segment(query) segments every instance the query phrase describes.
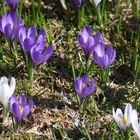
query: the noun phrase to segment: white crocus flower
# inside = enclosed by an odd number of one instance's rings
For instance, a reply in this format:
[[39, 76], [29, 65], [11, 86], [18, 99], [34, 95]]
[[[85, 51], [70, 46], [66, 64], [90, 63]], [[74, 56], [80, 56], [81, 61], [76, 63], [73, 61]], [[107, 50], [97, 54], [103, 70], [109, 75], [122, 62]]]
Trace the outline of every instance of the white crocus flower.
[[131, 116], [132, 108], [131, 104], [127, 103], [126, 105], [124, 114], [123, 114], [121, 109], [119, 107], [116, 111], [115, 113], [114, 108], [113, 109], [113, 117], [116, 122], [120, 128], [121, 129], [123, 129], [125, 131], [127, 127], [131, 124], [131, 117], [130, 119]]
[[13, 94], [15, 89], [16, 83], [15, 78], [12, 77], [11, 80], [10, 85], [8, 84], [8, 80], [4, 75], [0, 80], [0, 101], [3, 105], [5, 107], [8, 105], [9, 99]]
[[134, 130], [140, 139], [140, 123], [138, 121], [138, 115], [136, 111], [137, 110], [133, 110], [131, 114], [131, 123]]

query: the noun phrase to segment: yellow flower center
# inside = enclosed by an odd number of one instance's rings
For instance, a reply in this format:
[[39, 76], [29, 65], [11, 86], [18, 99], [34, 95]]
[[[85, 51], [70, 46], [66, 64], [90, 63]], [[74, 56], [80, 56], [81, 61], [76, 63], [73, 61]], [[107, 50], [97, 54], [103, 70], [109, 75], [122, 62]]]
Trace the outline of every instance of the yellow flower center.
[[24, 107], [20, 106], [20, 116], [23, 112], [23, 108]]
[[122, 117], [122, 121], [123, 125], [126, 125], [126, 116], [124, 114]]

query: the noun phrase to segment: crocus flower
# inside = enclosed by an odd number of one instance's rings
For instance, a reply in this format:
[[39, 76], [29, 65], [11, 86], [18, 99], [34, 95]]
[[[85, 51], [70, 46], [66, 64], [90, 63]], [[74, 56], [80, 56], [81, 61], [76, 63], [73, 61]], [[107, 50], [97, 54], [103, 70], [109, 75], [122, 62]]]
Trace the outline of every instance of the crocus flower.
[[83, 28], [80, 32], [78, 36], [78, 41], [85, 54], [86, 57], [90, 57], [89, 56], [93, 50], [95, 42], [94, 37], [92, 35], [92, 28], [89, 26], [87, 26]]
[[16, 7], [19, 2], [19, 0], [6, 0], [7, 3], [12, 9], [16, 9]]
[[12, 113], [17, 120], [18, 122], [22, 120], [26, 117], [28, 116], [31, 111], [33, 107], [33, 101], [31, 98], [28, 104], [27, 102], [27, 100], [26, 96], [22, 95], [20, 98], [20, 101], [18, 102], [17, 98], [14, 94], [10, 99], [10, 109]]
[[8, 83], [8, 79], [6, 77], [2, 77], [0, 80], [0, 101], [3, 105], [5, 108], [7, 106], [10, 98], [13, 94], [15, 89], [16, 83], [15, 78], [12, 77], [11, 79], [10, 86]]
[[138, 115], [136, 111], [137, 110], [133, 110], [131, 114], [131, 123], [134, 130], [140, 139], [140, 124], [138, 120], [140, 119], [138, 119]]
[[87, 76], [88, 75], [85, 75], [81, 77], [77, 77], [74, 82], [75, 88], [75, 90], [78, 94], [81, 99], [82, 100], [94, 92], [96, 88], [96, 86], [94, 82], [94, 80], [92, 80], [89, 84], [89, 80]]
[[96, 64], [105, 69], [111, 65], [114, 61], [116, 57], [116, 51], [115, 49], [114, 51], [112, 46], [108, 46], [106, 49], [104, 45], [101, 41], [100, 44], [99, 42], [95, 48], [94, 47], [93, 56], [93, 60], [94, 60]]
[[41, 42], [43, 43], [37, 43], [33, 46], [32, 47], [30, 53], [31, 58], [35, 66], [37, 66], [42, 63], [46, 61], [50, 58], [52, 54], [54, 49], [52, 45], [49, 45], [46, 49], [46, 42]]
[[40, 30], [38, 38], [37, 37], [37, 32], [35, 27], [34, 26], [30, 26], [26, 34], [26, 29], [23, 25], [19, 30], [18, 37], [19, 35], [19, 39], [22, 49], [28, 54], [29, 54], [32, 47], [36, 42], [37, 40], [37, 43], [41, 43], [45, 40], [46, 34], [45, 30], [43, 29]]
[[121, 109], [119, 107], [116, 111], [115, 113], [114, 108], [113, 109], [113, 117], [115, 121], [118, 125], [120, 128], [120, 129], [124, 129], [122, 130], [126, 131], [126, 129], [131, 123], [131, 119], [132, 107], [130, 103], [127, 103], [126, 105], [124, 114], [123, 114]]
[[9, 42], [13, 42], [16, 38], [18, 36], [18, 32], [20, 28], [23, 24], [23, 20], [22, 19], [18, 20], [18, 16], [17, 16], [16, 12], [13, 11], [8, 14], [5, 14], [2, 18], [1, 20], [0, 18], [0, 31], [11, 41]]
[[76, 3], [77, 7], [81, 7], [81, 6], [83, 2], [83, 0], [76, 0]]

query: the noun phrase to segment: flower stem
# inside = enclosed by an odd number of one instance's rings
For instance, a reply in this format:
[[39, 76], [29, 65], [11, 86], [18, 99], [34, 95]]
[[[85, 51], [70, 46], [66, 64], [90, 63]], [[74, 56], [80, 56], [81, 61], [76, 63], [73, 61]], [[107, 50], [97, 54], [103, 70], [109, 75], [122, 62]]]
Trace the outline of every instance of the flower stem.
[[125, 131], [124, 132], [125, 140], [132, 140], [130, 138], [130, 134], [128, 130], [128, 129]]
[[86, 56], [86, 69], [85, 67], [86, 71], [85, 69], [86, 73], [87, 74], [89, 67], [89, 56]]
[[7, 106], [3, 108], [3, 118], [7, 118], [9, 115], [9, 110], [8, 106]]
[[29, 60], [28, 63], [27, 67], [28, 75], [28, 79], [29, 81], [33, 81], [33, 74], [34, 76], [33, 69], [33, 64], [31, 60]]
[[109, 80], [109, 69], [103, 69], [102, 67], [101, 72], [101, 83], [107, 83]]
[[17, 49], [14, 43], [15, 42], [10, 41], [10, 46], [12, 47], [10, 47], [12, 54], [14, 58], [14, 62], [16, 66], [17, 64]]

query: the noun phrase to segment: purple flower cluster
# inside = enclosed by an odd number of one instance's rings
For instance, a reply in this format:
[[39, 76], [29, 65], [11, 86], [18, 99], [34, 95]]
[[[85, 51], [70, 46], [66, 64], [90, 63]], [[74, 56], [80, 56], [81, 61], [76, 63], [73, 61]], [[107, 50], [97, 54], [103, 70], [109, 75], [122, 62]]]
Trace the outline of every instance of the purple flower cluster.
[[[93, 37], [92, 32], [92, 28], [89, 26], [87, 26], [83, 28], [78, 35], [77, 39], [80, 45], [83, 50], [87, 61], [87, 58], [88, 60], [91, 54], [92, 54], [93, 59], [96, 64], [100, 67], [104, 69], [107, 69], [114, 61], [116, 57], [116, 49], [115, 51], [111, 45], [105, 47], [104, 40], [105, 39], [103, 35], [99, 32], [97, 32]], [[89, 84], [88, 76], [87, 75], [83, 75], [85, 76], [77, 77], [74, 82], [75, 90], [78, 94], [79, 95], [81, 100], [82, 100], [93, 93], [95, 91], [96, 87], [96, 86], [93, 79]]]
[[30, 27], [26, 33], [26, 28], [23, 26], [22, 26], [19, 31], [19, 38], [22, 49], [27, 53], [32, 60], [35, 66], [36, 66], [48, 60], [52, 54], [54, 49], [52, 45], [50, 45], [47, 47], [46, 48], [46, 43], [45, 39], [46, 37], [46, 33], [44, 29], [41, 29], [37, 37], [37, 32], [35, 27], [33, 26]]
[[23, 26], [23, 24], [24, 24], [22, 19], [19, 20], [17, 15], [16, 12], [13, 11], [8, 14], [5, 14], [0, 20], [0, 31], [11, 41], [9, 42], [13, 42], [18, 36], [18, 32], [21, 26]]
[[97, 32], [93, 37], [92, 34], [92, 28], [88, 26], [85, 26], [87, 27], [83, 27], [85, 28], [81, 30], [79, 34], [77, 39], [79, 43], [85, 54], [86, 58], [88, 58], [92, 52], [94, 62], [99, 66], [102, 68], [106, 69], [108, 67], [113, 63], [116, 57], [116, 49], [115, 51], [111, 45], [110, 45], [107, 47], [105, 47], [104, 42], [104, 36], [99, 32]]
[[[32, 60], [34, 65], [37, 66], [46, 61], [50, 58], [53, 52], [54, 48], [52, 45], [46, 46], [46, 42], [45, 37], [46, 39], [46, 33], [44, 29], [41, 29], [38, 35], [37, 34], [36, 28], [33, 26], [31, 26], [26, 32], [26, 28], [25, 27], [22, 19], [19, 20], [17, 15], [15, 11], [16, 10], [12, 11], [8, 14], [5, 14], [0, 20], [0, 30], [9, 40], [12, 45], [14, 41], [18, 37], [22, 48], [27, 54], [29, 58], [30, 59]], [[15, 9], [19, 1], [17, 0], [7, 0], [7, 4], [14, 8]]]

